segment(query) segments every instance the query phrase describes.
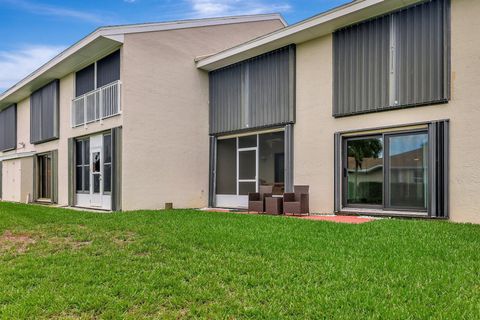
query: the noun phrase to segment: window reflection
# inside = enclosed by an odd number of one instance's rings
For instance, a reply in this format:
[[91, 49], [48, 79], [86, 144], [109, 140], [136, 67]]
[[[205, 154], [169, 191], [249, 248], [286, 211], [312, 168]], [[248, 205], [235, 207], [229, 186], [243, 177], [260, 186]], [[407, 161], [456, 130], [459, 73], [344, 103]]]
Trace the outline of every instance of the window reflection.
[[379, 205], [383, 204], [383, 142], [381, 137], [372, 137], [368, 138], [363, 138], [347, 140], [347, 203], [352, 204]]
[[393, 136], [389, 137], [389, 196], [390, 206], [394, 207], [417, 208], [421, 208], [425, 209], [427, 206], [426, 202], [427, 198], [426, 194], [427, 190], [428, 146], [428, 137], [426, 133], [413, 134]]

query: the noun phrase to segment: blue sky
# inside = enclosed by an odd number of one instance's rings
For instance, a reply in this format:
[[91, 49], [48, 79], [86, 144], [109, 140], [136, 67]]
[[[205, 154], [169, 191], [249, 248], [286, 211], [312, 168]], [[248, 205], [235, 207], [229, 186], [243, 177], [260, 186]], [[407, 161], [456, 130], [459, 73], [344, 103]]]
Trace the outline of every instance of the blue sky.
[[289, 25], [342, 4], [349, 2], [349, 0], [282, 0], [278, 1], [266, 0], [100, 0], [96, 1], [90, 0], [64, 1], [58, 0], [0, 0], [0, 93], [8, 88], [50, 59], [62, 50], [71, 45], [100, 26], [132, 23], [151, 22], [233, 15], [279, 12], [284, 16]]

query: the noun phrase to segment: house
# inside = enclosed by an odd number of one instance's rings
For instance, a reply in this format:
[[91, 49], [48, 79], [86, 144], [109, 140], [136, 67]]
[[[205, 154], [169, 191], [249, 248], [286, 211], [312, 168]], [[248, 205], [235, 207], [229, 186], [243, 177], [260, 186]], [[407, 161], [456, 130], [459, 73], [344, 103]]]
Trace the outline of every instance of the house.
[[[210, 206], [245, 207], [246, 195], [262, 183], [282, 185], [290, 192], [293, 185], [310, 185], [310, 211], [320, 213], [340, 213], [451, 219], [455, 221], [480, 223], [479, 173], [477, 169], [480, 102], [480, 37], [475, 36], [474, 30], [480, 30], [480, 23], [476, 16], [480, 9], [480, 2], [475, 0], [358, 0], [199, 60], [196, 67], [210, 74]], [[282, 140], [284, 148], [280, 150], [271, 148], [272, 140]]]
[[[248, 194], [265, 184], [274, 186], [275, 193], [292, 190], [294, 185], [310, 185], [310, 211], [316, 213], [339, 213], [450, 219], [454, 221], [480, 223], [479, 173], [477, 169], [479, 125], [480, 39], [471, 32], [480, 28], [476, 13], [480, 12], [480, 2], [473, 0], [358, 0], [286, 27], [279, 16], [271, 15], [195, 21], [196, 28], [179, 28], [175, 23], [161, 31], [146, 25], [100, 29], [0, 96], [0, 121], [4, 121], [3, 150], [14, 149], [3, 153], [2, 199], [16, 201], [41, 201], [46, 198], [61, 205], [99, 207], [109, 210], [162, 208], [167, 201], [176, 207], [246, 207]], [[49, 93], [57, 92], [60, 108], [52, 108]], [[45, 113], [59, 114], [59, 120], [42, 120]], [[120, 73], [115, 70], [116, 59], [120, 59]], [[17, 130], [10, 129], [16, 122]]]
[[165, 202], [172, 202], [179, 207], [202, 207], [208, 202], [208, 74], [195, 68], [194, 57], [215, 53], [286, 26], [283, 17], [273, 14], [143, 24], [100, 28], [75, 44], [5, 92], [0, 97], [0, 124], [1, 198], [5, 201], [53, 203], [63, 206], [71, 206], [111, 210], [129, 210], [141, 208], [163, 208]]

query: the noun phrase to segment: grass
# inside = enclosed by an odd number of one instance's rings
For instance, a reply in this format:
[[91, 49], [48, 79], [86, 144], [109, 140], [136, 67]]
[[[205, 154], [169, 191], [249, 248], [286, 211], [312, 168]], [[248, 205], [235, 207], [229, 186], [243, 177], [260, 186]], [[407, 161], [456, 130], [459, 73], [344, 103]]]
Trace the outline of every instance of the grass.
[[277, 217], [198, 212], [193, 210], [149, 211], [103, 214], [6, 203], [0, 203], [0, 318], [11, 319], [34, 318], [86, 318], [127, 319], [150, 318], [268, 318], [352, 318], [414, 319], [427, 318], [477, 318], [480, 314], [480, 226], [455, 224], [446, 222], [387, 219], [360, 225], [350, 225]]

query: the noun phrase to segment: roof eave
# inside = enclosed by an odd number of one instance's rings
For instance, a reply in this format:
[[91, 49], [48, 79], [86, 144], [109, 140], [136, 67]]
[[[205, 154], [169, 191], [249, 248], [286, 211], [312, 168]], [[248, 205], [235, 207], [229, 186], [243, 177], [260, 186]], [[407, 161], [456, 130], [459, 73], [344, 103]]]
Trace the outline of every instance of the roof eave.
[[297, 44], [317, 38], [331, 33], [340, 28], [405, 7], [425, 0], [358, 0], [349, 3], [308, 19], [250, 41], [199, 60], [196, 63], [197, 68], [209, 71], [215, 70], [259, 55], [285, 46], [291, 44]]
[[171, 22], [138, 24], [134, 25], [110, 26], [99, 28], [62, 52], [10, 88], [0, 95], [0, 110], [14, 103], [17, 103], [28, 97], [34, 91], [53, 80], [61, 78], [84, 67], [120, 47], [123, 43], [125, 34], [158, 31], [164, 31], [177, 29], [201, 27], [219, 25], [261, 21], [274, 20], [279, 20], [286, 26], [286, 21], [279, 13], [270, 14], [250, 15], [176, 21]]

